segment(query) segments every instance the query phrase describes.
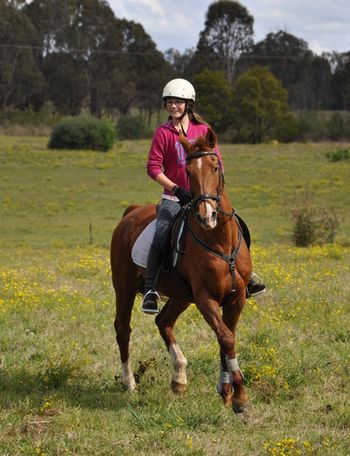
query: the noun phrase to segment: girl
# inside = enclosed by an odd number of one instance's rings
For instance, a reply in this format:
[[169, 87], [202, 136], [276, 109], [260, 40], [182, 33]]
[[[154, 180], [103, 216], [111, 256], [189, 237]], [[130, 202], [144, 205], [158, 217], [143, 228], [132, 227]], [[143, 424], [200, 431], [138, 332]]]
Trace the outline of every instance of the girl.
[[[183, 147], [179, 141], [179, 132], [183, 133], [189, 141], [194, 140], [198, 137], [206, 135], [209, 125], [194, 111], [195, 91], [191, 83], [184, 79], [178, 78], [170, 81], [165, 85], [162, 96], [164, 105], [169, 114], [168, 121], [160, 126], [156, 131], [153, 138], [147, 162], [147, 169], [148, 175], [164, 188], [161, 201], [157, 209], [157, 219], [155, 233], [151, 246], [148, 258], [145, 282], [144, 296], [141, 309], [146, 313], [153, 314], [158, 312], [158, 301], [160, 297], [156, 290], [158, 277], [168, 235], [174, 221], [182, 206], [192, 200], [186, 173], [186, 157]], [[251, 279], [253, 289], [249, 290], [250, 295], [255, 295], [265, 291], [265, 285], [257, 283]], [[219, 150], [215, 148], [221, 164], [222, 160]]]

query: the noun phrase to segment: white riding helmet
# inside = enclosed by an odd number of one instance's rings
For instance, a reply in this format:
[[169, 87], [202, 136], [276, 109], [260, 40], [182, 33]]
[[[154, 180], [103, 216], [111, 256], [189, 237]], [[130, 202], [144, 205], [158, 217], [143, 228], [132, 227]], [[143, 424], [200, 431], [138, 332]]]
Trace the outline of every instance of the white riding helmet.
[[162, 94], [163, 99], [170, 97], [178, 98], [186, 100], [195, 101], [195, 90], [193, 86], [190, 82], [185, 79], [180, 78], [176, 78], [168, 82], [165, 86], [163, 90], [163, 96]]

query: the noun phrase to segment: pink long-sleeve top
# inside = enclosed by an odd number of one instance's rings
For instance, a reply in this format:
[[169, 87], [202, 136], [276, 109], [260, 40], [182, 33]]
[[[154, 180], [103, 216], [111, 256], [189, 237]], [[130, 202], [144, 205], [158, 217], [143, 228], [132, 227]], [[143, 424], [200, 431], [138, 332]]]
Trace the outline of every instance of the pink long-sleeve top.
[[[155, 131], [148, 157], [147, 165], [147, 173], [153, 180], [162, 172], [172, 181], [177, 185], [184, 188], [189, 189], [189, 184], [186, 172], [186, 153], [182, 145], [179, 140], [179, 133], [175, 128], [170, 120], [162, 125]], [[208, 126], [190, 121], [187, 133], [187, 138], [191, 143], [198, 137], [207, 135]], [[222, 163], [222, 158], [217, 146], [214, 150], [217, 152], [221, 165]], [[164, 194], [169, 194], [168, 190], [164, 190]]]

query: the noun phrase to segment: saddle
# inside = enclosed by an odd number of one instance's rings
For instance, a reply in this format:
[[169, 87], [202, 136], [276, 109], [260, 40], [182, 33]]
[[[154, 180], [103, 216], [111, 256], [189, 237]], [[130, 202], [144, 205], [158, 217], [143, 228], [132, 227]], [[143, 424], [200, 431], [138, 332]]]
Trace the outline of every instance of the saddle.
[[[162, 268], [163, 272], [167, 272], [176, 267], [179, 256], [185, 254], [185, 236], [187, 229], [187, 225], [186, 220], [187, 212], [184, 206], [177, 216], [171, 229], [168, 238], [165, 251]], [[134, 244], [131, 254], [133, 262], [137, 265], [146, 268], [148, 255], [154, 236], [156, 224], [156, 218], [149, 223], [141, 233]], [[251, 238], [249, 230], [243, 219], [235, 212], [235, 216], [245, 241], [249, 249], [251, 242]]]
[[[184, 248], [185, 228], [186, 224], [185, 217], [185, 211], [181, 210], [177, 217], [169, 234], [166, 246], [162, 269], [165, 273], [176, 267], [179, 256], [184, 253]], [[149, 252], [154, 236], [156, 224], [156, 219], [154, 219], [146, 226], [137, 239], [133, 246], [131, 254], [133, 262], [139, 266], [146, 268], [147, 266], [147, 260]]]

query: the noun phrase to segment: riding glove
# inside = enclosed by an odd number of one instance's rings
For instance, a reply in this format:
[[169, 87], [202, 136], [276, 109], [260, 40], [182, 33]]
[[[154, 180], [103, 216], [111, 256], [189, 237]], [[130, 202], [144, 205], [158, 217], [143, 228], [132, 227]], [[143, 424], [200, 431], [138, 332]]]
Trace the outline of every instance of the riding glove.
[[180, 205], [182, 206], [188, 203], [192, 200], [192, 195], [190, 191], [184, 188], [176, 186], [174, 190], [173, 189], [173, 193], [179, 200]]

